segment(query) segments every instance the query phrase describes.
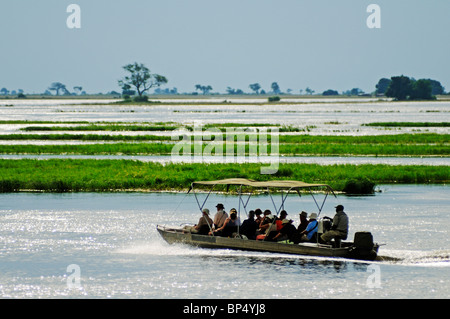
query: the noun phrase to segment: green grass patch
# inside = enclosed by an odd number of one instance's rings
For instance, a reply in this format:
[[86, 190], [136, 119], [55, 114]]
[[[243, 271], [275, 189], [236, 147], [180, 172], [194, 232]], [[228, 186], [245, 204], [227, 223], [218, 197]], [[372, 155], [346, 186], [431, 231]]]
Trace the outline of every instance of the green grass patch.
[[[128, 190], [137, 191], [141, 190], [146, 191], [181, 190], [186, 189], [193, 181], [208, 180], [237, 177], [259, 180], [284, 179], [297, 180], [314, 183], [326, 183], [338, 191], [349, 191], [349, 182], [360, 181], [376, 184], [395, 183], [419, 184], [430, 183], [447, 183], [449, 179], [449, 171], [447, 166], [401, 166], [379, 165], [329, 165], [325, 166], [314, 164], [281, 164], [277, 173], [273, 175], [261, 175], [260, 170], [263, 164], [172, 164], [146, 163], [137, 161], [123, 160], [25, 160], [0, 160], [0, 192], [15, 192], [24, 190], [54, 192], [103, 192]], [[357, 186], [353, 185], [352, 193]]]
[[[427, 144], [389, 144], [343, 143], [321, 142], [317, 141], [314, 143], [279, 143], [279, 154], [295, 156], [301, 155], [332, 156], [338, 155], [343, 156], [444, 156], [450, 155], [450, 148], [447, 143]], [[120, 142], [111, 144], [109, 143], [101, 143], [81, 145], [0, 145], [0, 154], [57, 154], [92, 155], [98, 154], [103, 155], [170, 155], [175, 143], [166, 143], [157, 137], [152, 140], [148, 137], [147, 143], [137, 141], [133, 143]], [[213, 150], [212, 155], [217, 155], [216, 151], [220, 154], [227, 155], [227, 145], [224, 143]], [[192, 142], [190, 146], [185, 147], [190, 154], [194, 154], [194, 146]], [[238, 154], [238, 149], [239, 145], [235, 143], [232, 154]], [[245, 154], [248, 155], [249, 147], [248, 142], [245, 146]], [[202, 149], [209, 145], [204, 143]], [[271, 153], [270, 144], [267, 150]], [[109, 140], [118, 139], [112, 137]], [[166, 137], [167, 141], [170, 139]]]
[[372, 122], [374, 123], [363, 124], [363, 126], [374, 126], [393, 127], [450, 127], [450, 122]]

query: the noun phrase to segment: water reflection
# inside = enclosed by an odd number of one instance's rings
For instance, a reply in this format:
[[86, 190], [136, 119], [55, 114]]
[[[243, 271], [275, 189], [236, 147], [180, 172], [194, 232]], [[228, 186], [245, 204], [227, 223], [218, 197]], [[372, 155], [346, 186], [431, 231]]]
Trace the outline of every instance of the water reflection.
[[357, 262], [349, 260], [339, 260], [332, 258], [319, 258], [300, 256], [284, 256], [274, 255], [276, 256], [264, 255], [259, 256], [251, 255], [227, 255], [216, 254], [212, 255], [204, 255], [200, 257], [204, 261], [211, 262], [221, 267], [223, 266], [228, 267], [228, 266], [249, 268], [251, 270], [255, 270], [263, 266], [268, 271], [286, 271], [287, 267], [294, 267], [295, 271], [299, 270], [325, 274], [331, 271], [338, 273], [343, 273], [350, 271], [367, 272], [367, 267], [371, 264], [364, 262]]

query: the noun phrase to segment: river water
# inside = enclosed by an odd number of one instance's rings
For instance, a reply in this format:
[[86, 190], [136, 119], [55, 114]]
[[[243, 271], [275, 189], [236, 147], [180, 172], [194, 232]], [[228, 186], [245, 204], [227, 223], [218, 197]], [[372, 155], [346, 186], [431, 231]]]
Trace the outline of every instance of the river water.
[[[346, 99], [308, 98], [283, 98], [283, 101], [290, 101], [290, 104], [254, 104], [268, 101], [264, 99], [251, 99], [226, 98], [230, 102], [238, 104], [216, 104], [225, 98], [195, 99], [182, 98], [173, 100], [165, 99], [162, 104], [146, 105], [108, 105], [112, 100], [79, 100], [75, 99], [61, 100], [0, 100], [0, 120], [56, 121], [86, 121], [95, 122], [99, 121], [116, 122], [173, 122], [193, 125], [194, 120], [200, 123], [264, 123], [290, 125], [305, 130], [302, 134], [321, 135], [362, 135], [395, 134], [413, 132], [432, 132], [444, 134], [449, 132], [447, 127], [404, 128], [390, 128], [363, 126], [361, 125], [374, 122], [449, 122], [450, 101], [391, 102], [369, 98], [350, 98]], [[0, 125], [0, 134], [21, 133], [17, 130], [25, 125], [15, 125]], [[148, 134], [148, 132], [126, 132], [131, 135]], [[200, 101], [207, 104], [191, 105]], [[180, 104], [166, 104], [173, 101]], [[125, 134], [123, 131], [115, 134]]]
[[[0, 298], [106, 298], [229, 299], [340, 298], [450, 298], [450, 257], [448, 208], [450, 204], [448, 186], [436, 186], [380, 185], [381, 192], [371, 196], [348, 196], [328, 197], [321, 216], [333, 216], [333, 207], [339, 203], [343, 204], [350, 219], [350, 239], [356, 231], [371, 230], [377, 243], [386, 244], [380, 247], [379, 255], [401, 258], [399, 262], [364, 262], [342, 259], [224, 250], [203, 249], [165, 243], [156, 231], [156, 224], [177, 225], [197, 222], [199, 216], [197, 203], [192, 195], [176, 193], [72, 193], [65, 194], [29, 193], [0, 194]], [[299, 211], [318, 212], [311, 195], [290, 195], [284, 207], [297, 226]], [[212, 210], [217, 202], [223, 202], [226, 208], [239, 207], [234, 195], [212, 194], [205, 205]], [[274, 208], [270, 198], [261, 195], [250, 198], [249, 207]], [[324, 197], [319, 193], [316, 198], [320, 204]], [[275, 203], [280, 205], [280, 198], [274, 197]], [[207, 195], [199, 194], [200, 201]]]

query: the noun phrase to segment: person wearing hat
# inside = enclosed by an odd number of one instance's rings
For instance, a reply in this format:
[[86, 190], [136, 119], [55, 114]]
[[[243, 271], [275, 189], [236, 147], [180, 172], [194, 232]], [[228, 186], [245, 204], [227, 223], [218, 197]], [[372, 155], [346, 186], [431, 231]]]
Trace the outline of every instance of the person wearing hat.
[[300, 219], [300, 223], [297, 229], [298, 232], [301, 233], [305, 230], [308, 225], [309, 222], [307, 218], [307, 212], [303, 211], [299, 214]]
[[317, 233], [318, 227], [317, 214], [315, 213], [311, 213], [309, 219], [308, 225], [305, 230], [304, 230], [300, 233], [302, 242], [307, 242], [314, 241], [315, 236], [313, 236]]
[[202, 210], [202, 215], [199, 220], [197, 224], [193, 226], [186, 226], [184, 230], [197, 234], [207, 235], [211, 228], [212, 228], [213, 222], [211, 218], [209, 216], [209, 209], [206, 208]]
[[334, 239], [340, 241], [341, 239], [345, 240], [347, 238], [348, 234], [349, 221], [348, 217], [344, 211], [343, 205], [339, 205], [335, 207], [336, 209], [336, 213], [333, 219], [331, 230], [329, 230], [323, 234], [319, 237], [327, 244], [331, 244], [331, 240]]
[[234, 233], [238, 231], [238, 227], [240, 226], [240, 222], [238, 216], [237, 217], [237, 212], [235, 208], [230, 209], [230, 216], [226, 219], [221, 227], [215, 230], [211, 233], [210, 231], [210, 234], [219, 235], [219, 236], [228, 237], [232, 235]]
[[228, 217], [228, 215], [224, 209], [224, 205], [220, 203], [216, 205], [217, 211], [214, 217], [214, 225], [215, 229], [218, 229], [222, 227], [225, 221]]

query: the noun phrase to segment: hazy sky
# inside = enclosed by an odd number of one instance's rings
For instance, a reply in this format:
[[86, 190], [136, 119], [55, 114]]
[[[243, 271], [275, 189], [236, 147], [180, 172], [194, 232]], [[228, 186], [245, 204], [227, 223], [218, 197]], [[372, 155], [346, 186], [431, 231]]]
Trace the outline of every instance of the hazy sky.
[[[319, 92], [329, 89], [341, 91], [357, 87], [371, 93], [380, 78], [403, 74], [416, 78], [431, 78], [439, 81], [450, 92], [450, 0], [261, 0], [87, 0], [2, 0], [0, 6], [0, 88], [21, 89], [28, 93], [45, 91], [53, 81], [63, 82], [71, 92], [74, 86], [81, 86], [89, 93], [120, 91], [116, 81], [125, 74], [121, 66], [136, 61], [145, 64], [153, 72], [165, 75], [170, 82], [164, 87], [177, 87], [179, 92], [193, 92], [196, 84], [211, 85], [216, 92], [224, 92], [228, 86], [250, 92], [249, 84], [257, 82], [267, 91], [275, 80], [283, 91], [289, 88], [295, 93], [307, 87]], [[70, 4], [78, 4], [81, 9], [81, 29], [68, 29], [66, 22], [70, 14], [65, 11]], [[365, 21], [369, 15], [366, 11], [369, 4], [378, 4], [381, 10], [381, 28], [369, 29]]]

